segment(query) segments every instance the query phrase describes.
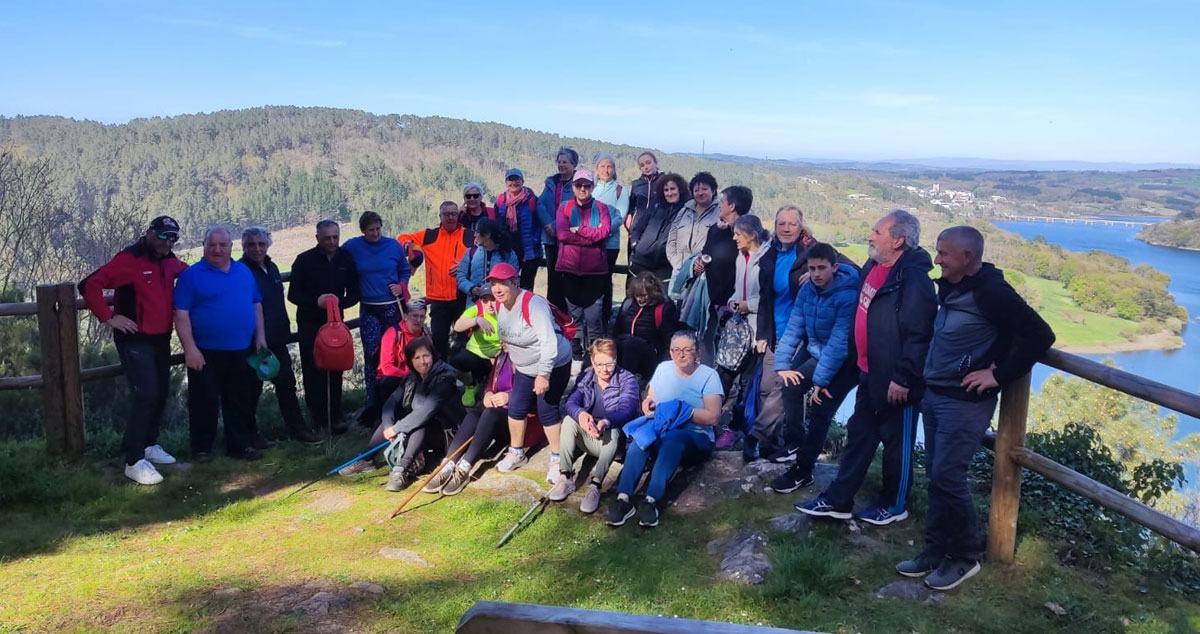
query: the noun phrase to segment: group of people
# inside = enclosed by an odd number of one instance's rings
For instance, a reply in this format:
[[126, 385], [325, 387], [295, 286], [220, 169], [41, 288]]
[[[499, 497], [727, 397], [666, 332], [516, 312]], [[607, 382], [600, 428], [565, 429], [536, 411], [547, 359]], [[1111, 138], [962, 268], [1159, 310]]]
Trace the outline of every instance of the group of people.
[[[1054, 341], [1054, 333], [983, 258], [984, 236], [970, 226], [951, 227], [938, 235], [935, 259], [919, 246], [920, 224], [911, 213], [895, 209], [877, 222], [868, 238], [868, 260], [861, 266], [813, 236], [797, 206], [780, 207], [768, 232], [753, 211], [752, 190], [736, 185], [721, 190], [712, 174], [662, 174], [649, 151], [637, 158], [641, 176], [626, 189], [617, 183], [614, 157], [600, 156], [594, 170], [578, 169], [578, 153], [564, 147], [539, 196], [527, 187], [518, 168], [505, 172], [506, 187], [489, 207], [478, 182], [463, 187], [463, 204], [441, 203], [437, 226], [385, 239], [379, 215], [365, 211], [358, 221], [363, 235], [340, 245], [339, 224], [328, 219], [317, 224], [317, 246], [295, 258], [287, 299], [296, 306], [305, 400], [315, 427], [340, 432], [341, 375], [316, 368], [312, 346], [329, 306], [359, 306], [367, 401], [359, 421], [376, 428], [370, 444], [388, 447], [341, 470], [348, 476], [390, 465], [387, 490], [400, 491], [431, 470], [424, 491], [452, 496], [466, 488], [478, 463], [494, 457], [501, 473], [521, 469], [544, 439], [549, 451], [549, 500], [561, 501], [585, 486], [579, 509], [588, 514], [599, 509], [605, 477], [616, 461], [622, 464], [606, 522], [657, 526], [669, 482], [678, 469], [742, 442], [743, 458], [792, 463], [770, 486], [779, 494], [809, 487], [834, 414], [853, 388], [857, 393], [835, 479], [823, 492], [795, 507], [811, 515], [886, 525], [907, 518], [918, 417], [923, 420], [929, 503], [924, 547], [896, 570], [938, 589], [951, 589], [978, 571], [981, 552], [965, 468], [990, 423], [1001, 387], [1026, 372]], [[254, 412], [261, 385], [246, 355], [266, 347], [282, 362], [274, 386], [289, 435], [305, 443], [319, 440], [301, 414], [287, 348], [291, 336], [279, 268], [269, 259], [270, 232], [254, 227], [242, 233], [242, 261], [230, 261], [232, 234], [218, 227], [204, 232], [204, 259], [188, 268], [170, 252], [180, 230], [173, 218], [154, 218], [144, 237], [79, 284], [89, 306], [113, 331], [135, 401], [123, 443], [128, 477], [144, 485], [162, 481], [154, 465], [175, 461], [155, 441], [166, 393], [172, 323], [186, 354], [193, 460], [210, 460], [220, 403], [228, 455], [253, 460], [272, 444], [257, 431]], [[854, 510], [855, 497], [881, 443], [883, 484], [876, 503]], [[613, 307], [613, 272], [623, 238], [627, 238], [630, 270], [624, 301]], [[407, 281], [424, 266], [425, 298], [410, 298]], [[532, 292], [539, 269], [546, 270], [546, 296]], [[582, 477], [576, 463], [585, 454], [596, 460]], [[113, 309], [104, 302], [103, 289], [116, 289]], [[650, 471], [639, 505], [635, 498], [646, 468]], [[936, 288], [929, 275], [936, 262], [942, 273]], [[428, 469], [425, 456], [441, 457]]]

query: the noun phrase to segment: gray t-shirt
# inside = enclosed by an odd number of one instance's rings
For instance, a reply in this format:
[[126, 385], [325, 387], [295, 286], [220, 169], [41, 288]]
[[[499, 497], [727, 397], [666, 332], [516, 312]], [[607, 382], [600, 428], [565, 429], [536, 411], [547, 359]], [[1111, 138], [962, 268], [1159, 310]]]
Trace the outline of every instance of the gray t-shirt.
[[527, 376], [549, 375], [553, 369], [571, 361], [571, 345], [556, 329], [549, 304], [544, 298], [535, 294], [529, 300], [529, 324], [522, 314], [524, 295], [530, 291], [521, 291], [511, 310], [500, 304], [497, 316], [497, 322], [500, 340], [505, 346], [515, 370]]

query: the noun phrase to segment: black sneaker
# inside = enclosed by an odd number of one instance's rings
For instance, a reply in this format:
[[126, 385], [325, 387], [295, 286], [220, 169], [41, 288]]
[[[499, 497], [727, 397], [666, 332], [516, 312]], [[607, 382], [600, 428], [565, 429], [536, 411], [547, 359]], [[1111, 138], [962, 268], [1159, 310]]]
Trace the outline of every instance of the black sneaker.
[[210, 463], [213, 461], [213, 457], [212, 453], [208, 452], [196, 452], [193, 456], [193, 460], [195, 463], [204, 464]]
[[622, 500], [618, 498], [613, 500], [606, 523], [610, 526], [621, 526], [637, 512], [634, 506], [630, 501]]
[[790, 446], [781, 449], [770, 455], [767, 459], [771, 462], [779, 464], [796, 461], [799, 447]]
[[850, 509], [837, 509], [822, 496], [819, 496], [806, 502], [797, 503], [794, 508], [803, 513], [814, 516], [823, 517], [829, 517], [842, 520], [849, 520], [853, 516]]
[[946, 557], [941, 562], [936, 569], [925, 578], [925, 584], [932, 589], [942, 591], [953, 589], [980, 571], [981, 565], [977, 560]]
[[263, 452], [253, 447], [249, 447], [236, 454], [231, 454], [230, 457], [247, 461], [257, 461], [263, 457]]
[[289, 431], [289, 435], [291, 439], [306, 445], [318, 445], [322, 443], [321, 438], [312, 431], [306, 428], [297, 428]]
[[801, 488], [805, 488], [813, 485], [815, 481], [811, 473], [801, 469], [797, 466], [793, 466], [772, 480], [770, 487], [774, 492], [782, 494], [789, 493]]
[[903, 576], [916, 578], [923, 577], [934, 570], [939, 559], [924, 552], [922, 552], [915, 557], [901, 562], [895, 566], [896, 572]]
[[256, 432], [252, 440], [251, 446], [255, 449], [262, 451], [270, 449], [276, 446], [275, 442], [268, 439], [260, 432]]
[[642, 502], [640, 513], [639, 522], [639, 526], [646, 528], [652, 528], [658, 525], [659, 521], [659, 511], [656, 503], [647, 500]]

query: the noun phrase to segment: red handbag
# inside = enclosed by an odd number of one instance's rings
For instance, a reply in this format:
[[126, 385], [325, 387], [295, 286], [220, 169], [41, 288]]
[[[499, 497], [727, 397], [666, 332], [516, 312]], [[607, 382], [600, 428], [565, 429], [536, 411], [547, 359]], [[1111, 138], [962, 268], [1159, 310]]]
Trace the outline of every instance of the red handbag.
[[351, 332], [341, 318], [341, 314], [337, 301], [330, 301], [326, 300], [327, 322], [318, 331], [314, 347], [314, 360], [317, 367], [323, 371], [342, 372], [352, 370], [354, 363], [354, 348]]

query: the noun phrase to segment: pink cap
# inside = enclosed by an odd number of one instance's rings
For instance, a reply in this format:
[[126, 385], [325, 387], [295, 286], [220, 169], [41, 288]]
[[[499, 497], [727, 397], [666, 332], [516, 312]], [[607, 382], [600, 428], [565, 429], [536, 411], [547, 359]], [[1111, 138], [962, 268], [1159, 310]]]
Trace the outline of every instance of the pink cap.
[[593, 183], [595, 182], [594, 176], [592, 172], [588, 170], [584, 169], [582, 170], [576, 170], [572, 179], [572, 182], [576, 181], [583, 180]]

